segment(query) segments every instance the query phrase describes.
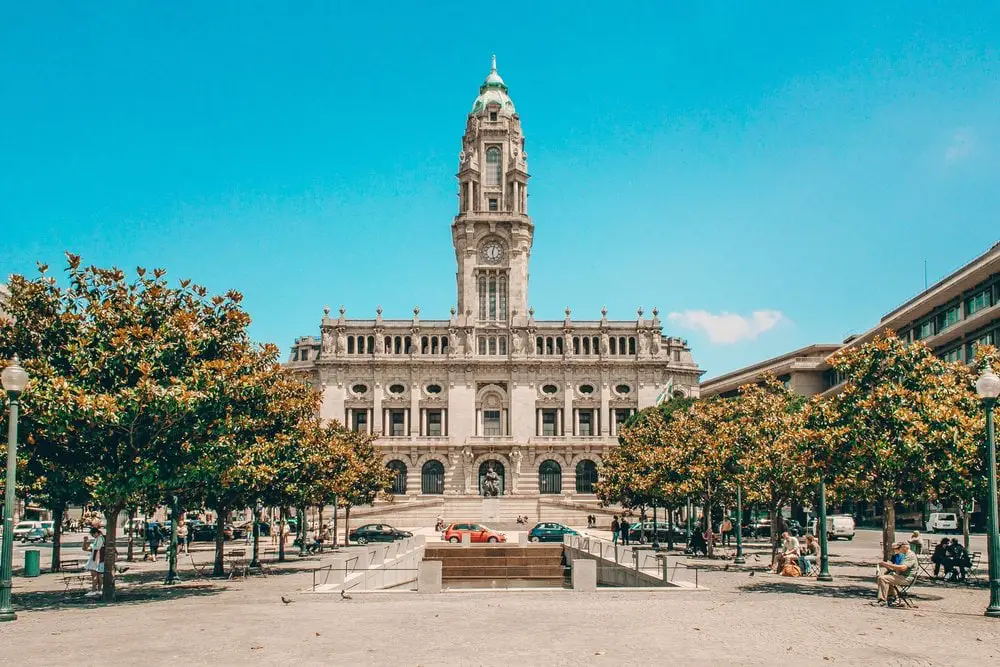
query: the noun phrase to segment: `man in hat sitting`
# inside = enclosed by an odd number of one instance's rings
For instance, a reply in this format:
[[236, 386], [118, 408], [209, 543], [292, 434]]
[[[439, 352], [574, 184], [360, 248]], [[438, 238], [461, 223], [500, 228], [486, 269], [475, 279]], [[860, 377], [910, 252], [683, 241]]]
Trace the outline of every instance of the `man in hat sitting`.
[[911, 551], [908, 541], [894, 545], [900, 556], [898, 563], [883, 561], [879, 565], [887, 571], [877, 576], [878, 593], [875, 605], [887, 605], [897, 598], [899, 588], [907, 585], [915, 575], [918, 562], [916, 555]]

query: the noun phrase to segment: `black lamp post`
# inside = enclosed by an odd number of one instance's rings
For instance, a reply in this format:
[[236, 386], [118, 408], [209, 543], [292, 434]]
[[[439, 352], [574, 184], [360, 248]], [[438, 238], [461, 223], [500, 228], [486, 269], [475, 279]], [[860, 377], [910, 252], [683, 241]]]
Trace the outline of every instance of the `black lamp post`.
[[977, 394], [982, 399], [986, 414], [986, 434], [988, 454], [988, 543], [990, 599], [985, 615], [993, 617], [1000, 617], [1000, 529], [998, 529], [998, 516], [996, 459], [993, 411], [1000, 393], [1000, 379], [987, 364], [976, 383]]
[[2, 544], [0, 571], [0, 621], [14, 621], [17, 617], [12, 605], [13, 516], [15, 500], [17, 433], [18, 420], [19, 398], [28, 383], [28, 374], [19, 364], [16, 355], [0, 375], [3, 389], [7, 392], [9, 403], [7, 459]]
[[817, 577], [817, 581], [832, 581], [832, 576], [829, 570], [828, 541], [828, 535], [826, 523], [827, 512], [826, 503], [825, 478], [821, 477], [819, 487], [819, 511], [817, 519], [817, 529], [820, 546], [820, 571]]

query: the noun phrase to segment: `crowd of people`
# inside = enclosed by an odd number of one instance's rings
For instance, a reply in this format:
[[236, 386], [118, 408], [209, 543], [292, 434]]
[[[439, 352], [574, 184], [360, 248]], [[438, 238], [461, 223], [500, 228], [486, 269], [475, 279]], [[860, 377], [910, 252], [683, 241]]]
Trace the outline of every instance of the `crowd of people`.
[[942, 538], [940, 542], [936, 545], [930, 561], [934, 564], [934, 576], [937, 577], [943, 568], [945, 579], [949, 581], [966, 581], [967, 571], [972, 565], [969, 553], [957, 539]]

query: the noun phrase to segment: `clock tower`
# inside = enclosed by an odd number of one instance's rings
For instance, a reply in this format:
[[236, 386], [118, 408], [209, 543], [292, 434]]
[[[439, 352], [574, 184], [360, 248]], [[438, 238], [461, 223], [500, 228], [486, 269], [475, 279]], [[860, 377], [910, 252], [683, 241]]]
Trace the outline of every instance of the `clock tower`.
[[452, 233], [457, 263], [458, 312], [481, 327], [505, 328], [511, 324], [524, 324], [527, 320], [528, 263], [533, 237], [533, 223], [527, 213], [527, 158], [520, 120], [503, 79], [498, 74], [494, 55], [490, 73], [482, 85], [468, 118], [459, 156], [459, 210], [452, 224]]

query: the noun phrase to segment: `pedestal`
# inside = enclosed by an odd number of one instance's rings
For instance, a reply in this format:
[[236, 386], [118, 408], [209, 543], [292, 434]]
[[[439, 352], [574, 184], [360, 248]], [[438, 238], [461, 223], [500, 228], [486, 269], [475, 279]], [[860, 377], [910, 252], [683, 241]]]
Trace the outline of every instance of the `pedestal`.
[[481, 521], [486, 522], [495, 522], [499, 521], [500, 509], [500, 502], [498, 497], [484, 497], [482, 501], [482, 510]]

